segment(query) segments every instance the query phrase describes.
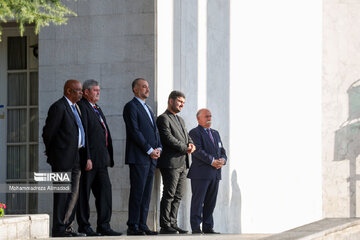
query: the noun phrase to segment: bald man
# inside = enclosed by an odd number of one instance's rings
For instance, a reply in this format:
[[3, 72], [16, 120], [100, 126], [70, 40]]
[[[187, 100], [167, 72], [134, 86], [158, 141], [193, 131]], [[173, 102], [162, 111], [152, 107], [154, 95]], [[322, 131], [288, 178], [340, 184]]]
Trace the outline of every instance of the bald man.
[[[226, 153], [224, 148], [218, 131], [210, 128], [212, 116], [210, 111], [207, 109], [200, 109], [197, 113], [198, 126], [190, 131], [189, 134], [193, 141], [197, 149], [192, 153], [192, 163], [188, 172], [188, 176], [191, 180], [192, 197], [191, 202], [190, 217], [190, 221], [193, 234], [199, 234], [203, 233], [208, 234], [216, 234], [213, 228], [214, 224], [213, 217], [213, 212], [216, 204], [219, 182], [221, 179], [221, 168], [226, 163], [227, 159]], [[202, 222], [202, 229], [200, 229], [200, 225]]]
[[46, 120], [42, 135], [46, 150], [47, 161], [51, 166], [53, 172], [71, 172], [71, 192], [67, 193], [54, 193], [53, 212], [53, 218], [52, 237], [77, 237], [86, 235], [75, 231], [72, 227], [75, 215], [75, 211], [78, 197], [79, 184], [81, 172], [80, 169], [80, 162], [79, 151], [83, 151], [85, 144], [85, 133], [82, 123], [80, 110], [76, 104], [82, 97], [82, 86], [80, 82], [76, 80], [67, 80], [64, 86], [64, 96], [50, 106]]

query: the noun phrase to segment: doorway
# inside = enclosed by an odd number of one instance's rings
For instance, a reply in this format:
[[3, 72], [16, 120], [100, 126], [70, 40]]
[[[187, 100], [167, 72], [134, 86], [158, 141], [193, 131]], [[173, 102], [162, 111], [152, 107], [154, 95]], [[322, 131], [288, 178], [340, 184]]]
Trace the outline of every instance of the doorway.
[[[21, 38], [18, 28], [9, 28], [3, 27], [2, 40], [0, 44], [0, 160], [0, 183], [19, 183], [24, 184], [33, 182], [33, 172], [38, 171], [38, 134], [39, 130], [38, 111], [38, 57], [37, 53], [38, 47], [38, 38], [34, 33], [34, 27], [28, 27]], [[0, 193], [0, 201], [7, 204], [6, 214], [12, 214], [37, 213], [37, 199], [38, 197], [36, 193]]]

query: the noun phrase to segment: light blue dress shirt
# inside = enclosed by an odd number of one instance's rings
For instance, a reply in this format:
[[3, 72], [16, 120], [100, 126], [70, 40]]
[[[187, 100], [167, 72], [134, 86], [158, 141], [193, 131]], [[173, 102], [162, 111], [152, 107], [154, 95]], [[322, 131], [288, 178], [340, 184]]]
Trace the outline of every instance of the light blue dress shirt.
[[[143, 100], [135, 96], [136, 99], [140, 102], [147, 113], [153, 125], [154, 125], [153, 119], [152, 119], [150, 111]], [[149, 155], [155, 150], [152, 147], [147, 151], [148, 156]], [[161, 150], [163, 149], [158, 148]]]
[[[85, 140], [85, 136], [82, 136], [82, 130], [81, 132], [80, 127], [78, 127], [79, 134], [78, 143], [78, 148], [84, 147], [85, 143], [83, 146], [82, 141], [83, 140]], [[74, 105], [76, 109], [76, 105], [71, 102], [66, 96], [64, 96], [68, 103], [71, 109], [72, 109], [73, 104]]]

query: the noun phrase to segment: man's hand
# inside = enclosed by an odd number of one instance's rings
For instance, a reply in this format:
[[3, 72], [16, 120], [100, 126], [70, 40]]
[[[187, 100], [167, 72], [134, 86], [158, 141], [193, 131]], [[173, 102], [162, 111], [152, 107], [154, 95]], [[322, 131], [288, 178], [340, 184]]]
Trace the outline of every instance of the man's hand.
[[90, 171], [92, 168], [92, 163], [91, 159], [88, 159], [86, 164], [85, 171]]
[[221, 159], [223, 158], [219, 159], [222, 163], [222, 165], [225, 165], [226, 162], [225, 159]]
[[196, 148], [194, 144], [190, 143], [189, 144], [187, 149], [187, 153], [191, 154], [192, 153], [196, 150]]
[[211, 165], [217, 169], [219, 169], [224, 165], [225, 161], [224, 159], [214, 159], [213, 163]]
[[160, 153], [161, 153], [160, 149], [154, 149], [152, 153], [150, 155], [151, 158], [154, 159], [158, 159], [160, 157]]

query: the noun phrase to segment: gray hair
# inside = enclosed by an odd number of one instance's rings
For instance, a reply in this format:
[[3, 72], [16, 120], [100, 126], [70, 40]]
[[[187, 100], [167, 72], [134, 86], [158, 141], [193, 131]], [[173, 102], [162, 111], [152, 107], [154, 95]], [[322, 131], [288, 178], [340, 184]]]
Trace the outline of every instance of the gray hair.
[[84, 81], [83, 86], [83, 91], [87, 90], [85, 89], [92, 90], [90, 89], [94, 86], [99, 86], [99, 82], [97, 82], [97, 81], [93, 79], [89, 79], [89, 80]]

